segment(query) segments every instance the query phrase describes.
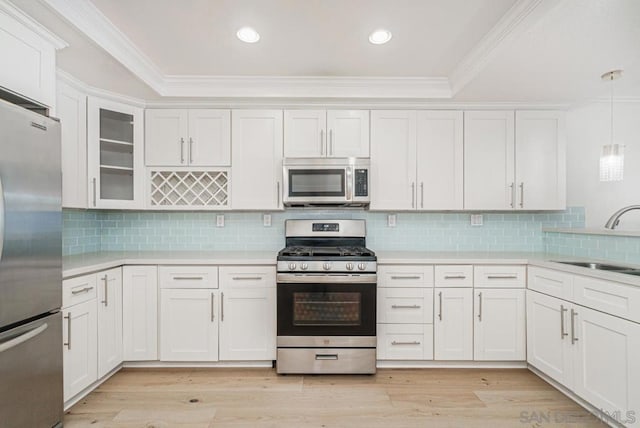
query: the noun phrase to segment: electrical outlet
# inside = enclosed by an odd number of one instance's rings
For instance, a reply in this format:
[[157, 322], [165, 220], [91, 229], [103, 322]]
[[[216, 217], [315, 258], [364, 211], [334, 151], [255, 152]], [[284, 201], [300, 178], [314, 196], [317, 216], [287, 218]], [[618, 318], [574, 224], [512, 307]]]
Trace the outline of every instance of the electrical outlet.
[[224, 227], [225, 223], [225, 219], [223, 214], [219, 214], [221, 215], [216, 215], [216, 226], [219, 227]]
[[388, 227], [396, 227], [397, 219], [397, 215], [395, 214], [389, 214], [387, 218], [387, 221]]
[[483, 215], [481, 214], [471, 214], [470, 217], [470, 222], [471, 226], [482, 226], [483, 224]]
[[263, 214], [263, 226], [266, 227], [270, 227], [272, 224], [271, 214]]

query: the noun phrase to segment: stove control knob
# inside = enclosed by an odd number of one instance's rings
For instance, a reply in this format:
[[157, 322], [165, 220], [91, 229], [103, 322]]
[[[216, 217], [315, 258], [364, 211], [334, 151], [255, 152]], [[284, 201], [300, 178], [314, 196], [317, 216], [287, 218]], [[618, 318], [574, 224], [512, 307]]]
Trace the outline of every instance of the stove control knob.
[[357, 266], [359, 270], [365, 270], [367, 265], [366, 263], [359, 263], [358, 266]]
[[331, 268], [331, 263], [323, 263], [323, 269], [326, 270], [330, 270]]
[[289, 263], [288, 268], [289, 266], [289, 270], [295, 270], [297, 266], [296, 265], [295, 263]]
[[302, 263], [301, 265], [301, 269], [303, 270], [307, 270], [308, 268], [308, 264], [306, 263]]
[[352, 263], [347, 263], [346, 265], [346, 269], [350, 271], [354, 269], [354, 264]]

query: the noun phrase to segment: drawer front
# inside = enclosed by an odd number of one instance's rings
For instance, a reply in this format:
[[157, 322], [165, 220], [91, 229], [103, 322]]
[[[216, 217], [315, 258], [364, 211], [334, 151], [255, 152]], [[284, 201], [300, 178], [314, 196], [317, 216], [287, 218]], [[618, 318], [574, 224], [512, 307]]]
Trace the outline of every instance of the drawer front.
[[370, 348], [278, 348], [277, 353], [277, 373], [282, 374], [372, 374], [376, 372], [376, 353], [374, 349]]
[[437, 265], [435, 268], [435, 287], [473, 287], [473, 265]]
[[219, 268], [219, 276], [222, 286], [238, 287], [261, 288], [276, 287], [276, 268], [273, 266], [224, 266]]
[[616, 316], [636, 322], [640, 322], [640, 288], [634, 286], [587, 277], [575, 275], [573, 280], [574, 302], [581, 305]]
[[433, 323], [433, 289], [405, 288], [378, 288], [378, 317], [377, 321], [380, 323], [405, 323], [410, 324]]
[[176, 289], [180, 288], [195, 289], [201, 288], [203, 289], [218, 288], [218, 266], [159, 266], [158, 271], [160, 288], [167, 288]]
[[529, 267], [528, 270], [528, 281], [527, 279], [528, 288], [536, 291], [556, 297], [568, 300], [572, 300], [573, 294], [573, 275], [548, 269], [535, 267]]
[[433, 360], [433, 324], [379, 324], [377, 334], [377, 358], [380, 360]]
[[62, 307], [65, 308], [97, 298], [97, 275], [93, 274], [87, 275], [63, 280], [62, 284], [63, 290], [63, 298]]
[[433, 266], [423, 265], [380, 265], [378, 268], [378, 287], [433, 287], [434, 270]]
[[474, 268], [474, 287], [479, 288], [524, 288], [526, 285], [526, 266], [518, 265], [476, 265]]

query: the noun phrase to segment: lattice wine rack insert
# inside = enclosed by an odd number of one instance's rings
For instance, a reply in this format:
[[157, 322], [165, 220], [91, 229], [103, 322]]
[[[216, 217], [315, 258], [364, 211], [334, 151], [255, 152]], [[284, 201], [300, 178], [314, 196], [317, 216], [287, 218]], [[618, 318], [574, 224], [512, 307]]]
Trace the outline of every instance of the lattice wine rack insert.
[[228, 171], [151, 171], [151, 187], [150, 200], [152, 206], [177, 207], [227, 207], [229, 202], [229, 195], [228, 191], [229, 181]]

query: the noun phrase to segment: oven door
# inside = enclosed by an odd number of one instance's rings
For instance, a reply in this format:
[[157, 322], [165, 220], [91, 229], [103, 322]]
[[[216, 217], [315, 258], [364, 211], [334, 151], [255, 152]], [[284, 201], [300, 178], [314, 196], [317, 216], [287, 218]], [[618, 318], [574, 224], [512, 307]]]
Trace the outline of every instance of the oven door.
[[304, 165], [306, 166], [285, 166], [284, 173], [284, 203], [289, 205], [294, 204], [315, 204], [319, 203], [338, 204], [344, 204], [350, 202], [351, 198], [352, 179], [351, 168], [337, 165], [325, 166]]
[[279, 276], [277, 288], [277, 337], [308, 336], [376, 336], [376, 284], [375, 275], [332, 275], [306, 276], [283, 274]]

